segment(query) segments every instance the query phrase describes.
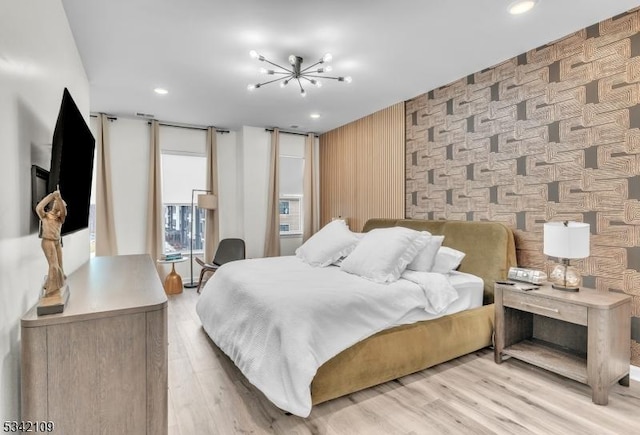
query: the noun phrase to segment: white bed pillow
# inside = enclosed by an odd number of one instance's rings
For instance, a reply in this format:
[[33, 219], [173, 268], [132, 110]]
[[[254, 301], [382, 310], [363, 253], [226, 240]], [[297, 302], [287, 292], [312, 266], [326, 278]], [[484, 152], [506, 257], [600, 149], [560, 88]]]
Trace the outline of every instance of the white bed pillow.
[[424, 272], [431, 272], [435, 261], [436, 255], [444, 240], [444, 236], [438, 235], [431, 235], [427, 243], [424, 248], [420, 250], [412, 262], [406, 268], [410, 270]]
[[397, 281], [402, 273], [417, 254], [426, 244], [430, 236], [428, 232], [421, 232], [402, 227], [393, 227], [389, 228], [381, 228], [372, 230], [365, 234], [356, 247], [342, 262], [340, 266], [342, 270], [376, 282], [385, 283]]
[[325, 267], [335, 262], [339, 259], [347, 255], [353, 250], [360, 239], [354, 233], [350, 231], [344, 220], [333, 220], [308, 239], [306, 242], [296, 249], [295, 253], [298, 258], [312, 266], [321, 267]]
[[465, 253], [446, 246], [443, 246], [438, 249], [435, 259], [434, 265], [431, 272], [446, 274], [456, 270], [459, 266], [466, 254]]
[[[330, 265], [336, 266], [340, 266], [345, 257], [341, 257], [337, 260], [335, 261]], [[358, 242], [364, 237], [365, 233], [359, 232], [351, 232], [358, 238]]]

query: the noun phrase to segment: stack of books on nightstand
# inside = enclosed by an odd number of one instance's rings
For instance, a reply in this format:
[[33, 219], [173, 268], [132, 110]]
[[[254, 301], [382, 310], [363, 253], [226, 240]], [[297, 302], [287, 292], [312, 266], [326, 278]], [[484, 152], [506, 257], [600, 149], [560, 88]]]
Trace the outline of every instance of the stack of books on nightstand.
[[165, 261], [169, 261], [178, 260], [182, 259], [182, 253], [178, 252], [177, 253], [173, 252], [172, 253], [168, 253], [164, 254], [161, 255], [161, 260]]

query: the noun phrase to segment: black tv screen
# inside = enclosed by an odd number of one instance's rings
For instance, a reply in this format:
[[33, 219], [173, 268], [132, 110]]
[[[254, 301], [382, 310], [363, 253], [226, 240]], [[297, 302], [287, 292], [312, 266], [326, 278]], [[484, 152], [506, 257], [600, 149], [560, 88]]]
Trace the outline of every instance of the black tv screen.
[[67, 216], [62, 228], [62, 235], [69, 234], [88, 227], [94, 156], [95, 140], [87, 124], [67, 88], [65, 88], [53, 136], [51, 162], [47, 191], [52, 192], [59, 186], [62, 199], [67, 203]]

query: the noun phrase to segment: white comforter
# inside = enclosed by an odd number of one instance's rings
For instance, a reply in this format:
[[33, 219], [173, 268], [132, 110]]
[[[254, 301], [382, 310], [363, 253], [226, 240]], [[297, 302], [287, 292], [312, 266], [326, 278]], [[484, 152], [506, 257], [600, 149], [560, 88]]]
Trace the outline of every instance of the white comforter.
[[430, 313], [438, 314], [459, 297], [445, 275], [407, 271], [399, 281], [389, 284], [378, 284], [345, 272], [334, 266], [322, 268], [312, 267], [293, 256], [243, 260], [225, 264], [212, 276], [203, 289], [195, 308], [205, 330], [218, 347], [226, 353], [252, 384], [262, 391], [275, 405], [288, 412], [303, 417], [309, 416], [311, 408], [310, 384], [318, 368], [341, 351], [370, 336], [395, 324], [413, 308], [422, 307]]

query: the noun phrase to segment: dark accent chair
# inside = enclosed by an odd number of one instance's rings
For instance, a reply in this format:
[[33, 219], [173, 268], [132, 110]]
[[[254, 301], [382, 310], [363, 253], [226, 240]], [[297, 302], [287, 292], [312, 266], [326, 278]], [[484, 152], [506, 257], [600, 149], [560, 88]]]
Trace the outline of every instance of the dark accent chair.
[[220, 241], [217, 248], [213, 261], [211, 263], [207, 263], [196, 257], [196, 260], [202, 268], [200, 274], [197, 292], [200, 293], [204, 277], [206, 273], [213, 273], [222, 265], [231, 261], [245, 259], [245, 243], [243, 239], [233, 238], [228, 238]]

